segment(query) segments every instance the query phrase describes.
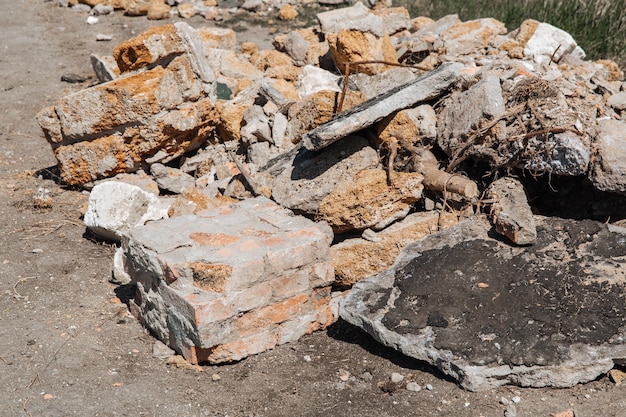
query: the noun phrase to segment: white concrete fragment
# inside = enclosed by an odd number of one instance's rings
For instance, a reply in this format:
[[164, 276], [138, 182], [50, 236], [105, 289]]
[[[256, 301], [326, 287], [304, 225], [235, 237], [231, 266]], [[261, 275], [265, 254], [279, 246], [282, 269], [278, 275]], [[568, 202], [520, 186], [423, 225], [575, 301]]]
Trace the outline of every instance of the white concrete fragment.
[[306, 65], [298, 79], [297, 86], [297, 91], [302, 98], [320, 91], [333, 91], [340, 92], [341, 90], [338, 85], [338, 81], [340, 77], [324, 69], [310, 65]]
[[591, 180], [596, 188], [603, 191], [608, 191], [626, 195], [626, 123], [623, 121], [611, 120], [600, 120], [598, 126], [598, 132], [596, 138], [596, 154], [591, 165], [589, 175]]
[[112, 278], [109, 280], [114, 284], [121, 285], [125, 285], [129, 284], [132, 280], [130, 276], [126, 271], [127, 267], [127, 258], [125, 254], [123, 249], [120, 247], [116, 249], [113, 259], [113, 271]]
[[147, 221], [167, 218], [167, 212], [169, 204], [161, 202], [158, 197], [141, 189], [140, 187], [120, 182], [108, 181], [97, 185], [92, 189], [87, 210], [84, 216], [84, 222], [88, 229], [97, 236], [108, 241], [120, 242], [122, 237], [127, 236], [129, 231], [136, 226], [145, 224]]
[[362, 31], [371, 33], [378, 37], [382, 37], [384, 34], [383, 18], [372, 14], [368, 8], [358, 1], [354, 6], [332, 10], [318, 14], [317, 18], [324, 34], [335, 33], [345, 29]]
[[576, 42], [570, 34], [547, 23], [540, 23], [524, 48], [524, 55], [541, 65], [547, 65], [551, 60], [558, 63], [562, 57], [569, 54], [581, 59], [585, 59], [585, 52], [578, 46]]

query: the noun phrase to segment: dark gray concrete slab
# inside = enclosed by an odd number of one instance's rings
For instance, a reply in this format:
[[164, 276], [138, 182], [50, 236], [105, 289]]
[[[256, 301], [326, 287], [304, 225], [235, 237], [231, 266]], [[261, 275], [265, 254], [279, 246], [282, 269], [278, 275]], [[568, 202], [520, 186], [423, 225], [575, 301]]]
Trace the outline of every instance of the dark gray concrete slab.
[[507, 384], [538, 387], [546, 386], [565, 387], [592, 380], [611, 369], [615, 363], [626, 359], [625, 330], [626, 230], [591, 221], [577, 221], [554, 218], [537, 218], [537, 243], [528, 247], [513, 247], [490, 236], [496, 236], [484, 219], [465, 222], [415, 243], [402, 252], [392, 269], [357, 283], [343, 302], [340, 315], [346, 320], [366, 330], [382, 343], [395, 348], [409, 356], [429, 362], [456, 379], [463, 388], [476, 391]]

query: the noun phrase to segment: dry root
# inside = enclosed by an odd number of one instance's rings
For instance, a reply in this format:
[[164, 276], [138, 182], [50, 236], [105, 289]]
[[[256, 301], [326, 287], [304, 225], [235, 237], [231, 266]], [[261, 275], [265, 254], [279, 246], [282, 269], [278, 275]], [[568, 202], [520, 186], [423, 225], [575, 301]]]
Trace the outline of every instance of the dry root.
[[400, 135], [396, 133], [394, 135], [402, 147], [414, 154], [415, 160], [414, 164], [415, 170], [423, 175], [424, 179], [423, 183], [425, 187], [432, 191], [441, 192], [451, 192], [459, 194], [469, 199], [476, 199], [479, 195], [478, 185], [473, 181], [460, 175], [452, 173], [448, 173], [438, 168], [438, 161], [432, 152], [425, 148], [413, 146], [409, 143]]

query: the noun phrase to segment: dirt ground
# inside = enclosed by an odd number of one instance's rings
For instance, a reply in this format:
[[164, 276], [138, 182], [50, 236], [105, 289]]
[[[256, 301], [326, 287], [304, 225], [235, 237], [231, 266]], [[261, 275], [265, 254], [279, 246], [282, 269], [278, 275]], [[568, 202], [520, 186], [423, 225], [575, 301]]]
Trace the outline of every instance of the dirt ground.
[[[33, 117], [39, 110], [63, 96], [90, 83], [70, 84], [60, 81], [63, 74], [93, 75], [89, 60], [90, 53], [109, 54], [115, 45], [155, 23], [142, 18], [123, 17], [121, 13], [102, 17], [97, 25], [86, 25], [86, 15], [57, 7], [57, 1], [31, 0], [0, 0], [0, 213], [2, 217], [0, 245], [0, 416], [385, 416], [504, 416], [505, 402], [514, 399], [518, 416], [546, 416], [573, 408], [578, 416], [626, 416], [626, 386], [613, 384], [607, 377], [568, 389], [531, 389], [508, 387], [481, 393], [466, 392], [422, 363], [408, 359], [381, 346], [360, 331], [341, 321], [324, 331], [231, 365], [202, 367], [202, 372], [174, 367], [151, 355], [155, 340], [128, 313], [123, 301], [128, 295], [109, 282], [114, 248], [88, 239], [80, 217], [88, 195], [57, 185], [54, 181], [54, 157]], [[254, 39], [267, 48], [270, 38], [266, 29], [238, 24], [240, 40]], [[415, 393], [384, 384], [395, 371], [425, 387]], [[52, 199], [52, 208], [36, 208], [34, 197], [41, 186]], [[96, 42], [96, 33], [112, 34], [113, 42]], [[188, 22], [194, 26], [211, 24], [198, 17]]]

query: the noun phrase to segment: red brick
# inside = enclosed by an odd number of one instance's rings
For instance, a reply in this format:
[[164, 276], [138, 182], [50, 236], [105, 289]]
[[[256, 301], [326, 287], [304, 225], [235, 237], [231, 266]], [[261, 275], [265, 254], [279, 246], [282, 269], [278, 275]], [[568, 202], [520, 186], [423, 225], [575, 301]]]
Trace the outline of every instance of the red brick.
[[257, 354], [268, 350], [274, 347], [278, 341], [277, 330], [270, 330], [254, 334], [231, 343], [228, 343], [209, 349], [196, 350], [196, 358], [198, 363], [205, 362], [216, 363], [237, 361], [253, 354]]
[[241, 239], [239, 237], [225, 234], [221, 233], [214, 233], [194, 232], [189, 235], [191, 240], [204, 246], [224, 246], [236, 242]]
[[196, 294], [190, 294], [182, 298], [195, 310], [195, 321], [196, 325], [200, 325], [204, 323], [218, 322], [229, 318], [236, 314], [236, 310], [233, 305], [222, 297], [208, 300], [202, 300], [200, 295]]
[[312, 272], [313, 266], [307, 266], [294, 270], [284, 271], [282, 275], [272, 279], [271, 282], [273, 300], [278, 301], [299, 294], [306, 292], [309, 288], [309, 278]]
[[289, 299], [255, 310], [249, 312], [237, 319], [236, 326], [240, 334], [249, 334], [260, 329], [265, 329], [289, 320], [289, 319], [310, 311], [310, 302], [309, 297], [305, 294], [301, 294]]

